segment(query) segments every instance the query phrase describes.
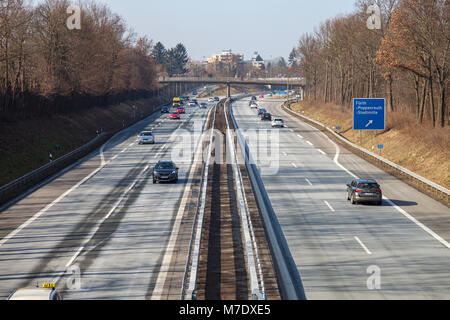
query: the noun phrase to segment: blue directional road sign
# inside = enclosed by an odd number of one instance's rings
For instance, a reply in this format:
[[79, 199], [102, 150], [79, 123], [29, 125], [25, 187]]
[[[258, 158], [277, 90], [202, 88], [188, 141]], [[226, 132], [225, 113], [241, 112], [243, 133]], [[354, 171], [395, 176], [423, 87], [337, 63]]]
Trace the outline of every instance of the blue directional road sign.
[[385, 99], [353, 99], [353, 126], [354, 130], [385, 130]]

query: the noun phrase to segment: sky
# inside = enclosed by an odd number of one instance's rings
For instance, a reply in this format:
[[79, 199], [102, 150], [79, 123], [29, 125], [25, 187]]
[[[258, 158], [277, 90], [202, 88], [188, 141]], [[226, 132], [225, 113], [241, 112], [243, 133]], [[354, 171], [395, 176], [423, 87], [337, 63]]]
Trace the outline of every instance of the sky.
[[155, 43], [161, 41], [167, 49], [173, 47], [178, 43], [183, 43], [187, 49], [190, 57], [195, 60], [202, 60], [215, 54], [230, 49], [235, 53], [243, 53], [246, 60], [250, 59], [256, 51], [266, 60], [282, 56], [286, 59], [291, 51], [297, 44], [301, 36], [305, 33], [311, 32], [327, 19], [353, 12], [355, 0], [228, 0], [224, 1], [212, 0], [126, 0], [99, 0], [98, 2], [108, 5], [113, 12], [120, 15], [126, 22], [140, 37], [145, 35]]

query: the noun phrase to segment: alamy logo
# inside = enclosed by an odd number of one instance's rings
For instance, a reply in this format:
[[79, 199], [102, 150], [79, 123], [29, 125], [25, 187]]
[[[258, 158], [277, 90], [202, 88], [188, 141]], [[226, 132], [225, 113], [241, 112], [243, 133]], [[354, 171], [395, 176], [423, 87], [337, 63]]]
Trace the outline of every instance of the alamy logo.
[[369, 266], [366, 273], [370, 275], [367, 280], [367, 288], [370, 290], [380, 290], [381, 288], [381, 270], [378, 266], [372, 265], [374, 266]]
[[69, 290], [81, 290], [81, 271], [79, 266], [77, 265], [73, 265], [68, 268], [66, 272], [68, 276], [67, 280], [66, 281], [66, 285]]
[[366, 12], [369, 16], [370, 15], [367, 21], [367, 28], [370, 30], [377, 30], [381, 29], [381, 11], [378, 5], [374, 4], [369, 6], [368, 7]]
[[80, 30], [81, 28], [81, 9], [79, 6], [75, 5], [71, 5], [67, 8], [66, 13], [71, 15], [68, 17], [66, 25], [69, 30], [75, 30], [73, 29]]

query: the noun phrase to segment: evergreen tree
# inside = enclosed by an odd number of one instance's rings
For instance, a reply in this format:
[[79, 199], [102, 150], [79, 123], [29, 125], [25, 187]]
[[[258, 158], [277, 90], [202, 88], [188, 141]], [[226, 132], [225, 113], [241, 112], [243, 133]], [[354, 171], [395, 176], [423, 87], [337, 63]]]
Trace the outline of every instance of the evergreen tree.
[[185, 66], [188, 61], [188, 56], [187, 51], [183, 44], [180, 43], [175, 46], [177, 47], [172, 48], [167, 51], [167, 71], [169, 75], [182, 74], [186, 73], [187, 71], [185, 68]]
[[167, 57], [167, 51], [164, 46], [161, 42], [158, 42], [154, 47], [152, 53], [152, 55], [156, 64], [163, 65], [167, 64], [166, 63]]
[[289, 56], [288, 60], [289, 66], [293, 66], [297, 63], [295, 63], [296, 57], [296, 53], [295, 48], [293, 48]]

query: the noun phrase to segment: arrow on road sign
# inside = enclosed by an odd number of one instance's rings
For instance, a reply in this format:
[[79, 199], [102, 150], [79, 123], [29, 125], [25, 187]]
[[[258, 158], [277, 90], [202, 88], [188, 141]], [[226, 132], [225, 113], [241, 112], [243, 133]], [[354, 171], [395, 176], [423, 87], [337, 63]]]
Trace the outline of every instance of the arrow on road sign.
[[366, 127], [366, 128], [372, 124], [373, 124], [373, 120], [370, 120], [365, 127]]

